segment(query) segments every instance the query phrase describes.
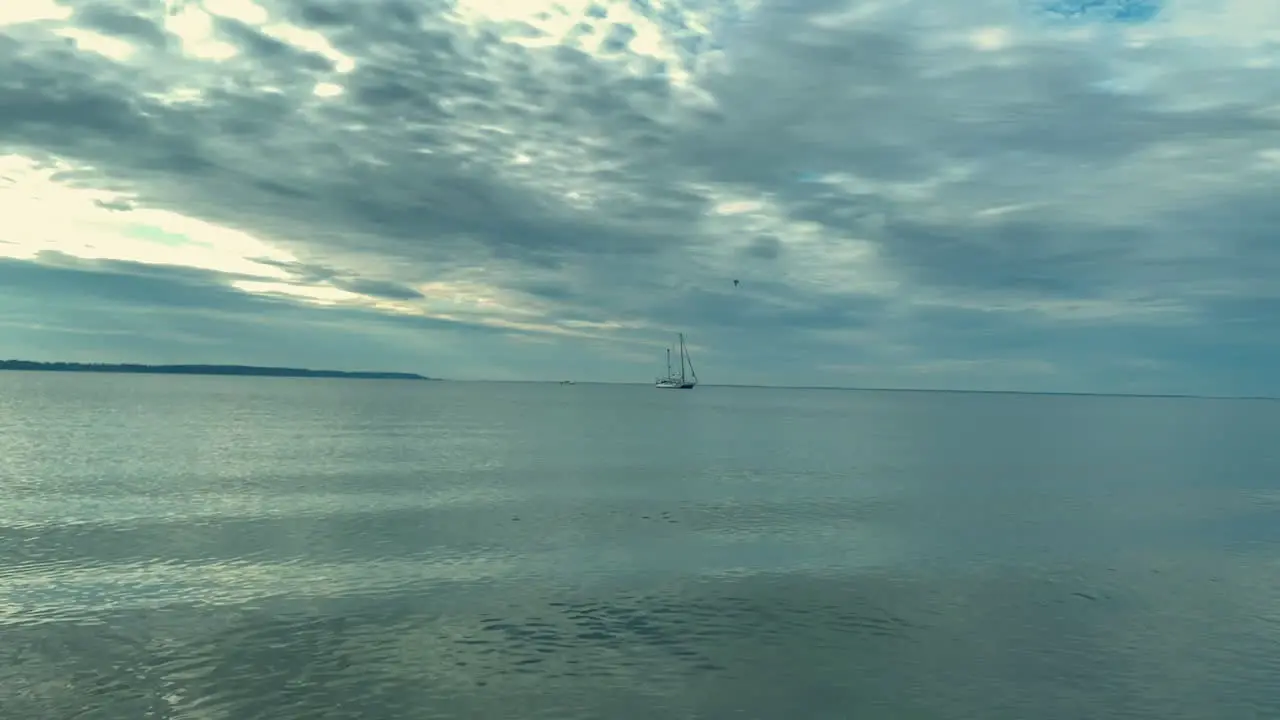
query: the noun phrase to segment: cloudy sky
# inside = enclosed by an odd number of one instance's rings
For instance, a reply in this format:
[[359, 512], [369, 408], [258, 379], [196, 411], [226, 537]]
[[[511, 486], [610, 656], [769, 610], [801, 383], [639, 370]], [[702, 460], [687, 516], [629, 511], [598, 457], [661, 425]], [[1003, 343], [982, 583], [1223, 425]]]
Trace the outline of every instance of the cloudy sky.
[[451, 378], [651, 381], [675, 332], [686, 331], [703, 382], [1121, 392], [1280, 394], [1280, 205], [1274, 197], [1280, 177], [1280, 4], [1247, 0], [758, 0], [25, 0], [0, 6], [0, 355], [19, 358], [157, 362], [225, 362], [412, 371]]

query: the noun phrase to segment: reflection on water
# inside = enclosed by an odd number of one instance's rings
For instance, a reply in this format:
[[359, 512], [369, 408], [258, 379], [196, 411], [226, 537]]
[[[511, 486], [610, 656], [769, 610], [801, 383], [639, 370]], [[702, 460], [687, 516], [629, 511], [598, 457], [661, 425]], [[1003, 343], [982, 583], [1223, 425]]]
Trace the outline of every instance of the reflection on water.
[[1275, 543], [1280, 460], [1267, 450], [1280, 410], [1264, 403], [701, 389], [670, 395], [639, 388], [376, 383], [208, 378], [0, 376], [0, 455], [9, 462], [0, 490], [0, 718], [783, 718], [1280, 718], [1280, 590]]

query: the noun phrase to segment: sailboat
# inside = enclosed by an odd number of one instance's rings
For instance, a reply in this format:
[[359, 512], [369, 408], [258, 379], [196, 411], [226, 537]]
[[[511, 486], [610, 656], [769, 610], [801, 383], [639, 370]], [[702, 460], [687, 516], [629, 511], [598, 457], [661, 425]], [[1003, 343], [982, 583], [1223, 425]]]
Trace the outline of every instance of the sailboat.
[[[692, 362], [685, 345], [684, 334], [679, 333], [679, 352], [680, 368], [678, 373], [673, 371], [671, 359], [671, 349], [667, 348], [667, 373], [665, 377], [658, 378], [655, 383], [655, 387], [665, 389], [693, 389], [697, 383], [697, 375], [693, 368]], [[686, 375], [686, 365], [690, 374]]]

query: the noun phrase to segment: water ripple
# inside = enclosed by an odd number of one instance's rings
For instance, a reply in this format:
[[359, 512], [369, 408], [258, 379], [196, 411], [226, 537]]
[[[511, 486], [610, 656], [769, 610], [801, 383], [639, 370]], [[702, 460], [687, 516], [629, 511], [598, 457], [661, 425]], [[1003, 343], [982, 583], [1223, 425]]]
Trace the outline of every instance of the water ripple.
[[0, 718], [219, 720], [504, 718], [578, 720], [779, 718], [1125, 720], [1280, 717], [1280, 537], [1274, 529], [1280, 458], [1273, 453], [1276, 405], [730, 389], [670, 396], [639, 388], [456, 384], [414, 385], [196, 379], [0, 377], [0, 450], [8, 471], [0, 485]]

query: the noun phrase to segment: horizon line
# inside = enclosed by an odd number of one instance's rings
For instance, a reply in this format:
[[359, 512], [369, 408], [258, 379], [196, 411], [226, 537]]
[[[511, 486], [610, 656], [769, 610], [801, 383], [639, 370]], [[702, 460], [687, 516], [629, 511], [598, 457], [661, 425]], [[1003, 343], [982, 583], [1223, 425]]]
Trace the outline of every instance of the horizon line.
[[[541, 384], [565, 384], [564, 380], [538, 379], [518, 380], [445, 378], [404, 371], [342, 370], [226, 363], [175, 363], [161, 364], [130, 362], [43, 361], [9, 358], [0, 360], [0, 371], [60, 371], [55, 366], [65, 366], [62, 371], [91, 371], [109, 372], [113, 369], [132, 369], [134, 374], [174, 374], [258, 377], [309, 377], [317, 379], [405, 380], [429, 380], [433, 381]], [[1280, 396], [1258, 395], [1225, 395], [1190, 393], [1095, 392], [1077, 391], [852, 386], [832, 385], [769, 385], [742, 383], [712, 383], [700, 382], [698, 386], [718, 388], [799, 390], [817, 390], [857, 392], [981, 394], [1080, 397], [1111, 397], [1167, 399], [1278, 401]], [[570, 383], [589, 385], [648, 386], [650, 382], [597, 381], [583, 380]], [[235, 373], [199, 372], [199, 369], [252, 371]], [[144, 370], [172, 371], [150, 373]], [[184, 369], [188, 372], [171, 372]], [[37, 367], [12, 367], [24, 365]]]
[[[697, 387], [797, 390], [822, 390], [856, 392], [986, 394], [1046, 396], [1109, 397], [1165, 399], [1242, 400], [1269, 401], [1280, 401], [1280, 396], [1256, 395], [1217, 395], [1190, 393], [1089, 392], [1079, 391], [975, 389], [908, 387], [843, 386], [835, 385], [764, 385], [756, 384], [699, 382]], [[463, 379], [438, 378], [443, 381], [527, 384], [564, 384], [563, 380], [538, 379], [534, 380]], [[651, 382], [595, 381], [571, 381], [575, 385], [649, 386]]]

